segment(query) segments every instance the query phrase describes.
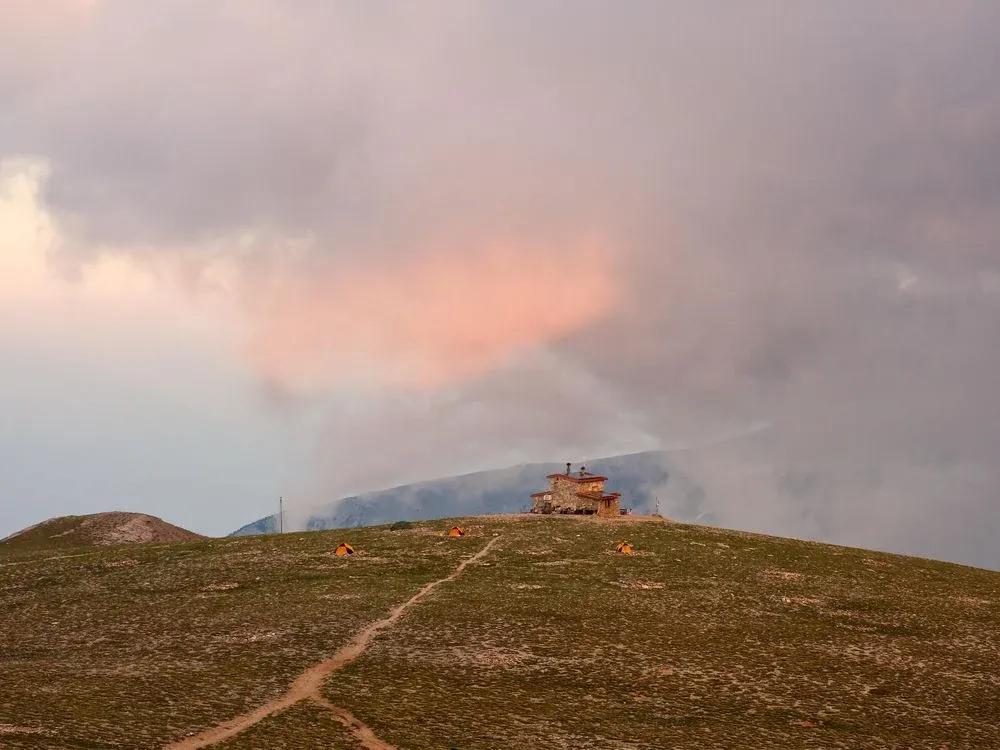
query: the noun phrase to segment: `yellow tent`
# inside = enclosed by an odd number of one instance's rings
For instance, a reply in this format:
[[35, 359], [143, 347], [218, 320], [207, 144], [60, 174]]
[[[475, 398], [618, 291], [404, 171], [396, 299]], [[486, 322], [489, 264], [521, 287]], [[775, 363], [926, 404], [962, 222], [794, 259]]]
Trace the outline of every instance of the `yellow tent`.
[[629, 542], [623, 541], [616, 548], [616, 552], [620, 554], [632, 554], [634, 550], [632, 545]]
[[345, 542], [336, 547], [335, 554], [337, 556], [353, 555], [354, 551], [353, 547]]
[[457, 526], [454, 526], [449, 530], [447, 535], [450, 537], [460, 537], [465, 535], [464, 529]]

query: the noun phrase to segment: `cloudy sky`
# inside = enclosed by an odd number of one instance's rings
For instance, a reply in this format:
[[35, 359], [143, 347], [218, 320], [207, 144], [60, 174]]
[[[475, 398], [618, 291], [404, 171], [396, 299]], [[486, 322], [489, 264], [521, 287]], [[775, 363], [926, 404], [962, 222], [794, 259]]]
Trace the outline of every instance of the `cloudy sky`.
[[315, 0], [0, 0], [0, 535], [51, 515], [118, 508], [150, 512], [206, 533], [223, 533], [272, 509], [279, 493], [299, 508], [349, 492], [530, 460], [576, 460], [633, 450], [700, 444], [765, 422], [771, 427], [747, 442], [677, 453], [677, 462], [707, 490], [710, 509], [724, 524], [1000, 566], [1000, 87], [1000, 6], [991, 1], [843, 0], [835, 3], [605, 0], [330, 2]]

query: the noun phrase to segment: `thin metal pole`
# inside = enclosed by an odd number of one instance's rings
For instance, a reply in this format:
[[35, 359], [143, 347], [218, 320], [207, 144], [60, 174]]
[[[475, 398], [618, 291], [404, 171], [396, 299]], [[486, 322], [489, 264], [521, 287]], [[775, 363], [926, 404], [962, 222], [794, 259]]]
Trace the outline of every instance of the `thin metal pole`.
[[283, 496], [279, 498], [279, 533], [283, 533]]

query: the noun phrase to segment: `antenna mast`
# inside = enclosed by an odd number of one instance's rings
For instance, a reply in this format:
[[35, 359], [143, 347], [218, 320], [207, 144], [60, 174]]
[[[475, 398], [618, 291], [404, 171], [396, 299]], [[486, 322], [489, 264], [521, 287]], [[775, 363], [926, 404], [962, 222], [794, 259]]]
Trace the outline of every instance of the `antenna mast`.
[[283, 533], [283, 495], [279, 499], [279, 533]]

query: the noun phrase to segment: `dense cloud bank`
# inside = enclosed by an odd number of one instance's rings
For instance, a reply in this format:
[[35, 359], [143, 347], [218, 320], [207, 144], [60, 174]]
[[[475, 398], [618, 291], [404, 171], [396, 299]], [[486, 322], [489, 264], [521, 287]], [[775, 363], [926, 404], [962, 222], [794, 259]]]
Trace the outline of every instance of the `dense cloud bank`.
[[573, 460], [621, 451], [701, 445], [765, 421], [772, 427], [750, 439], [677, 453], [676, 462], [706, 490], [706, 504], [719, 522], [949, 557], [997, 567], [1000, 344], [1000, 95], [991, 78], [1000, 66], [1000, 6], [990, 2], [755, 2], [538, 2], [339, 3], [262, 0], [49, 0], [0, 10], [0, 159], [32, 157], [49, 165], [43, 198], [61, 233], [50, 253], [53, 272], [71, 275], [107, 254], [125, 255], [191, 287], [191, 305], [221, 294], [240, 312], [247, 330], [233, 345], [282, 408], [311, 410], [324, 425], [308, 493], [322, 499], [447, 473], [532, 460]]

